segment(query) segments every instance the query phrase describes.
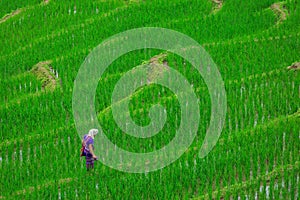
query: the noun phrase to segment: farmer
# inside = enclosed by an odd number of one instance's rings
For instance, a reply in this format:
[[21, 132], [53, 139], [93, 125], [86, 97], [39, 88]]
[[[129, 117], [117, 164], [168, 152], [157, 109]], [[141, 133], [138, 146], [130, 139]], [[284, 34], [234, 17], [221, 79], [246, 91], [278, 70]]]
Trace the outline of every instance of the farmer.
[[97, 160], [97, 157], [94, 152], [94, 138], [96, 134], [97, 136], [98, 130], [96, 129], [91, 129], [88, 134], [84, 135], [82, 142], [82, 143], [84, 147], [84, 152], [86, 159], [86, 166], [88, 171], [94, 168], [94, 160]]

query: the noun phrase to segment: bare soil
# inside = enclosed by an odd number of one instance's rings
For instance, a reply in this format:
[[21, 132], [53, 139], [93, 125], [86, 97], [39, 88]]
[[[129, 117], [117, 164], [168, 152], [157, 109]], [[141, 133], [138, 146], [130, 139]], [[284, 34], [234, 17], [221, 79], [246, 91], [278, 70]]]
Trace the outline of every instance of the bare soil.
[[54, 90], [57, 85], [57, 81], [54, 75], [50, 71], [51, 65], [51, 61], [42, 61], [44, 62], [40, 62], [33, 67], [31, 71], [31, 73], [32, 73], [37, 76], [38, 79], [42, 81], [42, 87], [43, 89], [48, 88], [46, 89]]
[[50, 1], [51, 0], [44, 0], [44, 5], [47, 5]]
[[270, 6], [271, 9], [275, 14], [278, 18], [278, 22], [276, 23], [281, 23], [281, 22], [286, 20], [287, 18], [288, 11], [287, 10], [285, 7], [286, 6], [281, 4], [283, 3], [279, 2], [277, 3], [275, 3]]
[[212, 1], [215, 5], [213, 9], [213, 13], [216, 13], [217, 12], [222, 8], [223, 4], [223, 0], [212, 0]]
[[299, 70], [300, 70], [300, 62], [297, 62], [293, 64], [292, 65], [287, 67], [288, 70], [294, 70], [292, 71]]
[[150, 67], [149, 68], [147, 76], [147, 80], [148, 84], [149, 84], [156, 80], [163, 75], [163, 73], [169, 70], [169, 68], [168, 63], [166, 57], [167, 59], [167, 54], [163, 53], [165, 54], [160, 54], [155, 56], [150, 59], [149, 64]]

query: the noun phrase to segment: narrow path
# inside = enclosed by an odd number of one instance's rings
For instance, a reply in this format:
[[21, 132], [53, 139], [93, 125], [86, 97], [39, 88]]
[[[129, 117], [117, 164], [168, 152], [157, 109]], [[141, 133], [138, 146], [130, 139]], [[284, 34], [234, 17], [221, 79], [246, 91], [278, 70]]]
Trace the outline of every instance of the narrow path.
[[10, 13], [5, 15], [1, 20], [0, 18], [0, 24], [5, 22], [9, 19], [21, 13], [23, 9], [18, 9]]

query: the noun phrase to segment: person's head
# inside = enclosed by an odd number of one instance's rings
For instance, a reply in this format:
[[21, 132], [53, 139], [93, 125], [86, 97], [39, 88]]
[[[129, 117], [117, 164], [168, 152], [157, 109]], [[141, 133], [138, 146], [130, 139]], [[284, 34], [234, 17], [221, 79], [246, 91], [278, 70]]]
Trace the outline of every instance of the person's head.
[[98, 129], [93, 129], [89, 130], [89, 131], [88, 135], [92, 137], [94, 140], [95, 135], [99, 134], [98, 133]]

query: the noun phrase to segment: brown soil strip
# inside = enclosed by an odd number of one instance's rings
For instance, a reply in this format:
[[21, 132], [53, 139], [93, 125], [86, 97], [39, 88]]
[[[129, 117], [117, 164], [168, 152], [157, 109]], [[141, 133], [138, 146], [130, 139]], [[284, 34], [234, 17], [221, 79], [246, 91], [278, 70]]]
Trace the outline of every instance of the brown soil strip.
[[0, 20], [0, 24], [3, 23], [9, 19], [21, 13], [22, 10], [20, 9], [18, 9], [6, 15]]
[[286, 20], [287, 18], [288, 13], [287, 9], [286, 9], [284, 4], [281, 2], [277, 2], [279, 3], [275, 3], [270, 6], [271, 9], [275, 14], [278, 18], [277, 24], [282, 22]]
[[43, 3], [45, 5], [46, 5], [51, 1], [49, 0], [44, 0]]
[[170, 67], [169, 66], [167, 60], [167, 54], [165, 53], [161, 54], [160, 54], [153, 57], [147, 62], [143, 63], [149, 65], [149, 71], [148, 69], [147, 80], [148, 84], [152, 83], [153, 82], [163, 75], [164, 72], [168, 71]]
[[31, 71], [31, 73], [32, 73], [37, 76], [37, 77], [42, 83], [42, 89], [48, 89], [53, 90], [55, 89], [57, 85], [57, 81], [55, 77], [55, 75], [50, 72], [51, 65], [51, 61], [42, 61], [44, 62], [40, 62], [33, 67]]
[[222, 8], [223, 4], [223, 0], [210, 0], [212, 1], [214, 5], [212, 13], [216, 13]]
[[295, 62], [297, 63], [294, 63], [290, 66], [287, 67], [288, 70], [294, 70], [292, 71], [300, 70], [300, 62]]

